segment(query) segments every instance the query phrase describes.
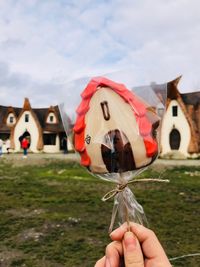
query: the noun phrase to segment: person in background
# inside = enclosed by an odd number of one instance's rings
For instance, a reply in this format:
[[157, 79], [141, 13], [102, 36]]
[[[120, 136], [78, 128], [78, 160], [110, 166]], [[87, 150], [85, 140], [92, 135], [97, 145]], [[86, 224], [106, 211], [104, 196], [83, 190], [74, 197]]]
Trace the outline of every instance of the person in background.
[[67, 141], [67, 137], [64, 137], [62, 141], [63, 149], [63, 153], [66, 154], [68, 153], [68, 146]]
[[29, 142], [28, 142], [27, 138], [23, 137], [25, 138], [22, 139], [21, 146], [23, 150], [23, 158], [27, 158], [27, 155], [28, 151], [27, 151], [29, 146]]
[[[130, 231], [128, 231], [127, 222], [112, 232], [110, 236], [113, 241], [106, 248], [105, 256], [96, 262], [95, 267], [117, 267], [121, 266], [128, 267], [172, 267], [165, 253], [165, 252], [155, 234], [153, 231], [148, 229], [141, 225], [135, 223], [131, 223], [130, 227]], [[125, 265], [120, 264], [122, 258], [124, 259]]]
[[7, 152], [7, 154], [10, 154], [10, 146], [11, 144], [10, 139], [7, 139], [5, 143]]
[[3, 141], [0, 137], [0, 158], [2, 156], [3, 142]]

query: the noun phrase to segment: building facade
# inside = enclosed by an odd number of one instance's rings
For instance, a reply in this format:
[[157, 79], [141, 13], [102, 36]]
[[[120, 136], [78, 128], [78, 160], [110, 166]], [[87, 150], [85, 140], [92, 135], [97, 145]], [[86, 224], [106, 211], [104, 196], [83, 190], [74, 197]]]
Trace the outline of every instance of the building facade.
[[[4, 141], [10, 138], [11, 147], [11, 151], [16, 152], [21, 151], [21, 141], [23, 137], [28, 137], [30, 144], [29, 151], [36, 153], [40, 152], [53, 153], [60, 153], [63, 149], [63, 141], [66, 137], [61, 117], [58, 106], [51, 106], [48, 108], [32, 108], [28, 99], [26, 97], [22, 108], [0, 106], [0, 138]], [[162, 121], [160, 137], [161, 155], [162, 158], [200, 158], [200, 92], [188, 93], [181, 94], [178, 89], [178, 84], [181, 77], [179, 77], [167, 84], [167, 93], [166, 110]], [[3, 152], [6, 152], [6, 143], [3, 148]], [[159, 96], [165, 101], [166, 96]], [[68, 142], [68, 149], [72, 149]], [[159, 89], [157, 93], [159, 94]]]
[[[11, 151], [15, 152], [19, 152], [21, 149], [21, 140], [25, 137], [29, 139], [30, 146], [29, 147], [29, 151], [36, 153], [40, 152], [53, 153], [57, 153], [63, 150], [63, 140], [66, 136], [63, 126], [58, 106], [51, 106], [48, 108], [32, 108], [28, 98], [25, 98], [23, 108], [8, 107], [4, 106], [0, 106], [0, 138], [4, 141], [10, 138]], [[4, 153], [7, 147], [3, 147], [3, 151]]]
[[161, 157], [170, 158], [198, 158], [200, 155], [200, 92], [187, 93], [181, 94], [178, 89], [178, 84], [181, 78], [179, 77], [172, 81], [167, 84], [167, 97], [166, 110], [165, 114], [163, 118], [161, 130]]

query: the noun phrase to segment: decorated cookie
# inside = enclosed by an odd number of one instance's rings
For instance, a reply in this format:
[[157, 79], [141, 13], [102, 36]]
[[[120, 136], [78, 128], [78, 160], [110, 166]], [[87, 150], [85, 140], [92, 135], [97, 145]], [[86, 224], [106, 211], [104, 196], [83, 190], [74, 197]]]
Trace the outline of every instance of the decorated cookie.
[[81, 157], [81, 164], [87, 167], [92, 172], [97, 174], [116, 173], [120, 173], [128, 171], [133, 171], [144, 167], [150, 164], [156, 157], [158, 153], [158, 146], [156, 138], [156, 129], [159, 125], [159, 119], [152, 108], [150, 108], [122, 84], [119, 84], [105, 78], [101, 77], [91, 80], [81, 95], [82, 100], [76, 111], [77, 117], [73, 130], [73, 137], [74, 147]]

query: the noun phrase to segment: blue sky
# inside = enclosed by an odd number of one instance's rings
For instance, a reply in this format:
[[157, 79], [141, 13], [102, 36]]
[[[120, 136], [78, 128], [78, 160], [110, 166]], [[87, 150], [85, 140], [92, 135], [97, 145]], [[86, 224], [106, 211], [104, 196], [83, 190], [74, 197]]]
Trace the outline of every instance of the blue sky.
[[59, 90], [71, 80], [85, 76], [94, 76], [112, 72], [129, 71], [133, 76], [133, 86], [148, 84], [153, 81], [160, 83], [170, 81], [182, 73], [183, 77], [179, 87], [181, 92], [200, 90], [200, 55], [199, 51], [200, 43], [200, 18], [199, 14], [200, 4], [199, 0], [142, 0], [138, 1], [132, 0], [109, 0], [105, 1], [97, 0], [0, 0], [0, 104], [18, 106], [22, 105], [24, 97], [29, 96], [33, 107], [46, 106], [57, 103], [59, 98]]

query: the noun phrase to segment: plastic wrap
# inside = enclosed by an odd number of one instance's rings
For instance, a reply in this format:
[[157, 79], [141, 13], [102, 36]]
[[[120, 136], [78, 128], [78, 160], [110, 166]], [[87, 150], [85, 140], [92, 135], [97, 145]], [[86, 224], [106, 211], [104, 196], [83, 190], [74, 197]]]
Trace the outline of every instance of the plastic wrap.
[[161, 124], [161, 120], [165, 110], [166, 88], [165, 84], [160, 85], [154, 84], [147, 86], [126, 88], [126, 85], [109, 79], [105, 77], [97, 77], [93, 78], [86, 78], [74, 81], [67, 85], [64, 95], [65, 99], [60, 106], [61, 113], [66, 132], [72, 143], [75, 150], [80, 156], [80, 164], [88, 169], [95, 176], [105, 180], [110, 181], [116, 184], [116, 188], [107, 193], [102, 199], [105, 201], [114, 196], [114, 203], [112, 216], [109, 230], [112, 230], [115, 220], [116, 214], [118, 213], [120, 223], [134, 221], [142, 224], [146, 224], [146, 218], [142, 207], [137, 201], [128, 184], [136, 179], [135, 177], [154, 161], [157, 157], [159, 152], [159, 132]]

